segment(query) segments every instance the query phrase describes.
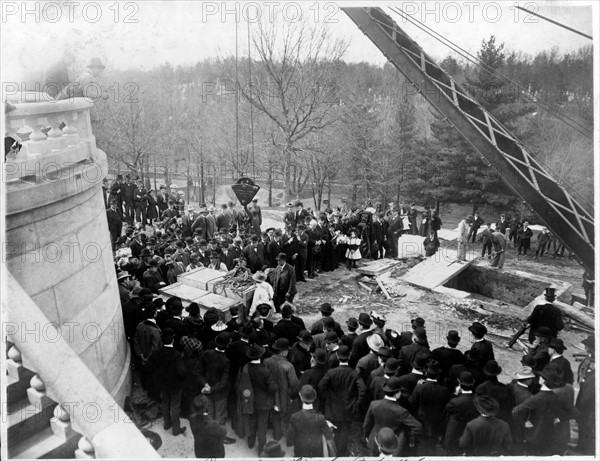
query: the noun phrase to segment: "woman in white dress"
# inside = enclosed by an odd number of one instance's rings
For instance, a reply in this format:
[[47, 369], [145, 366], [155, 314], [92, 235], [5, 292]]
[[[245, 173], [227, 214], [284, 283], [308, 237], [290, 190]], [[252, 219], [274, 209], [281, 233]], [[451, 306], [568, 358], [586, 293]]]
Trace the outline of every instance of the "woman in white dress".
[[252, 277], [257, 283], [249, 313], [249, 318], [251, 318], [256, 311], [256, 307], [261, 304], [267, 304], [272, 307], [267, 317], [267, 319], [271, 320], [274, 312], [274, 304], [273, 300], [274, 292], [273, 287], [266, 281], [267, 277], [265, 273], [261, 271], [257, 271]]
[[352, 267], [356, 268], [356, 262], [362, 258], [360, 251], [360, 247], [361, 241], [356, 230], [353, 229], [350, 231], [350, 235], [346, 242], [348, 246], [346, 253], [347, 265], [349, 271]]

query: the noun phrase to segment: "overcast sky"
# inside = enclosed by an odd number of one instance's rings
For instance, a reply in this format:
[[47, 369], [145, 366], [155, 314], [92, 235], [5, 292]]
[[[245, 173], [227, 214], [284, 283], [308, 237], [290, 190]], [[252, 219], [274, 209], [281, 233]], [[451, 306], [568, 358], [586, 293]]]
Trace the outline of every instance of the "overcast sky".
[[[183, 1], [89, 2], [79, 0], [79, 6], [74, 8], [67, 2], [2, 2], [2, 81], [17, 79], [32, 71], [42, 71], [59, 58], [65, 46], [74, 48], [81, 66], [92, 57], [100, 57], [109, 67], [123, 69], [131, 67], [149, 69], [167, 61], [173, 64], [191, 64], [206, 58], [226, 55], [235, 51], [236, 15], [232, 12], [238, 7], [238, 53], [247, 55], [248, 19], [254, 20], [259, 11], [263, 18], [273, 17], [293, 21], [299, 14], [312, 21], [326, 22], [333, 36], [348, 39], [351, 43], [345, 59], [352, 62], [366, 61], [381, 65], [386, 60], [338, 6], [344, 3], [320, 2], [199, 2]], [[556, 46], [562, 52], [568, 52], [593, 42], [588, 39], [515, 9], [512, 5], [519, 4], [589, 35], [594, 33], [593, 16], [598, 17], [598, 8], [592, 11], [593, 1], [573, 2], [493, 2], [479, 1], [465, 2], [398, 1], [388, 3], [400, 8], [474, 54], [483, 40], [493, 34], [509, 48], [531, 54]], [[396, 15], [391, 15], [433, 58], [444, 58], [450, 50]], [[382, 3], [351, 2], [352, 6], [386, 6]], [[25, 13], [23, 4], [28, 6], [29, 12]]]

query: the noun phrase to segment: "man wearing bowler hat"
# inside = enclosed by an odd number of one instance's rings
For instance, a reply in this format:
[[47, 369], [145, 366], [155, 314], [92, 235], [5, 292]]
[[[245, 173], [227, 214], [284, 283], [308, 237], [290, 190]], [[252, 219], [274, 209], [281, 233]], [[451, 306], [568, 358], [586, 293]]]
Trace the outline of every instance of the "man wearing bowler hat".
[[459, 441], [460, 448], [465, 452], [467, 456], [493, 456], [510, 455], [512, 450], [512, 439], [509, 425], [504, 421], [497, 418], [496, 415], [499, 409], [499, 403], [494, 399], [487, 396], [479, 396], [474, 399], [475, 404], [480, 416], [466, 424], [465, 430]]
[[[310, 330], [312, 335], [316, 335], [323, 332], [323, 322], [325, 318], [330, 317], [335, 310], [330, 303], [323, 303], [319, 308], [322, 317], [314, 322]], [[336, 321], [334, 321], [334, 327], [333, 331], [337, 333], [339, 337], [342, 337], [344, 334], [339, 323]]]
[[394, 433], [391, 429], [387, 427], [382, 427], [379, 431], [375, 437], [375, 443], [378, 449], [378, 456], [381, 459], [393, 459], [400, 445], [398, 437]]
[[[226, 353], [227, 348], [231, 342], [230, 335], [226, 332], [222, 332], [215, 337], [215, 349], [206, 350], [201, 357], [197, 369], [194, 371], [198, 378], [198, 382], [201, 387], [200, 392], [208, 398], [208, 413], [220, 426], [225, 426], [227, 415], [227, 400], [230, 388], [230, 363]], [[226, 443], [232, 439], [227, 438]]]
[[289, 426], [286, 437], [288, 446], [294, 446], [294, 457], [320, 457], [324, 456], [323, 443], [323, 437], [328, 441], [333, 441], [334, 435], [330, 425], [323, 415], [315, 410], [313, 405], [317, 398], [317, 394], [313, 386], [306, 384], [300, 388], [298, 393], [302, 404], [302, 409], [291, 416]]
[[534, 371], [541, 371], [548, 364], [550, 357], [548, 348], [550, 340], [552, 339], [552, 331], [547, 326], [540, 326], [534, 333], [534, 341], [532, 346], [527, 355], [535, 362]]
[[368, 313], [360, 313], [358, 318], [359, 328], [359, 333], [355, 340], [353, 341], [349, 365], [354, 368], [360, 359], [369, 353], [370, 349], [367, 343], [367, 338], [373, 334], [378, 334], [373, 332], [373, 321], [371, 317]]
[[372, 456], [377, 456], [379, 452], [375, 439], [380, 430], [385, 427], [390, 428], [394, 433], [400, 437], [400, 442], [396, 452], [394, 452], [394, 456], [400, 456], [405, 454], [406, 445], [414, 446], [417, 437], [421, 434], [422, 426], [420, 422], [406, 409], [397, 403], [400, 398], [403, 390], [402, 383], [399, 378], [395, 377], [389, 380], [383, 387], [383, 391], [386, 395], [381, 399], [373, 401], [369, 406], [363, 424], [363, 433]]
[[287, 255], [282, 252], [277, 257], [277, 266], [274, 270], [273, 281], [274, 299], [273, 299], [276, 311], [279, 312], [283, 303], [288, 302], [292, 302], [297, 292], [296, 285], [296, 276], [294, 268], [289, 264], [287, 262]]
[[440, 378], [440, 382], [443, 382], [448, 372], [453, 365], [464, 363], [465, 359], [464, 355], [457, 347], [460, 342], [460, 337], [458, 331], [454, 330], [449, 330], [446, 338], [447, 342], [447, 346], [440, 347], [432, 351], [431, 358], [437, 361], [442, 371]]
[[236, 431], [240, 437], [247, 436], [248, 448], [253, 449], [258, 437], [258, 455], [266, 444], [266, 435], [269, 415], [270, 411], [278, 412], [280, 408], [276, 405], [275, 398], [277, 390], [271, 371], [260, 362], [265, 352], [265, 348], [254, 343], [246, 352], [249, 363], [243, 366], [236, 379], [237, 414], [235, 418], [244, 424], [236, 424]]
[[439, 377], [441, 370], [437, 362], [430, 361], [425, 371], [425, 380], [417, 384], [410, 396], [408, 400], [408, 407], [421, 423], [423, 427], [419, 454], [432, 455], [436, 455], [436, 445], [440, 444], [443, 433], [444, 425], [444, 409], [450, 398], [450, 390], [438, 382]]
[[474, 404], [474, 400], [473, 387], [475, 382], [471, 373], [467, 371], [462, 371], [458, 377], [459, 386], [458, 395], [452, 398], [446, 405], [444, 411], [446, 425], [443, 445], [446, 450], [448, 455], [455, 456], [461, 453], [458, 445], [458, 441], [464, 430], [467, 423], [476, 418], [479, 414]]
[[495, 360], [490, 360], [483, 366], [483, 372], [486, 377], [486, 380], [475, 388], [475, 396], [486, 395], [493, 398], [499, 403], [500, 407], [498, 417], [510, 423], [511, 419], [510, 413], [514, 405], [511, 392], [507, 385], [500, 382], [497, 377], [502, 373], [502, 369]]
[[552, 337], [556, 337], [559, 331], [561, 331], [564, 327], [564, 323], [562, 317], [562, 311], [552, 303], [556, 300], [556, 288], [552, 287], [547, 287], [545, 290], [545, 302], [535, 306], [531, 314], [527, 319], [527, 323], [530, 325], [529, 338], [529, 342], [533, 343], [536, 329], [537, 331], [541, 326], [549, 328]]
[[324, 395], [325, 406], [324, 411], [325, 417], [337, 427], [335, 431], [335, 441], [338, 456], [349, 456], [348, 437], [351, 424], [361, 413], [365, 401], [366, 389], [364, 382], [357, 371], [349, 367], [348, 362], [350, 355], [348, 347], [342, 346], [336, 351], [340, 363], [338, 367], [328, 371], [320, 382], [318, 392]]
[[311, 368], [311, 351], [313, 347], [313, 338], [308, 330], [301, 330], [296, 339], [297, 339], [291, 347], [288, 355], [288, 359], [295, 369], [296, 375], [300, 378], [305, 371]]
[[487, 333], [487, 329], [484, 325], [479, 322], [474, 322], [468, 329], [471, 333], [473, 337], [473, 342], [471, 350], [478, 350], [480, 354], [481, 360], [481, 364], [486, 364], [490, 360], [495, 360], [494, 352], [492, 343], [484, 338]]
[[287, 359], [290, 348], [289, 340], [285, 338], [278, 338], [272, 347], [274, 355], [264, 360], [264, 366], [269, 369], [273, 377], [276, 388], [275, 405], [279, 407], [279, 411], [271, 411], [271, 420], [273, 424], [273, 436], [275, 440], [279, 440], [288, 424], [290, 415], [289, 412], [290, 401], [294, 391], [298, 383], [298, 379], [294, 367]]
[[550, 357], [549, 363], [562, 370], [564, 382], [572, 385], [574, 382], [574, 377], [570, 362], [562, 354], [567, 349], [562, 339], [558, 338], [551, 338], [548, 344], [548, 353]]
[[384, 393], [383, 388], [385, 385], [391, 378], [396, 376], [399, 370], [399, 361], [390, 355], [390, 350], [384, 347], [380, 349], [378, 354], [380, 363], [383, 363], [381, 373], [378, 369], [371, 372], [370, 381], [368, 388], [369, 393], [368, 394], [371, 398], [371, 400], [377, 400], [384, 397]]

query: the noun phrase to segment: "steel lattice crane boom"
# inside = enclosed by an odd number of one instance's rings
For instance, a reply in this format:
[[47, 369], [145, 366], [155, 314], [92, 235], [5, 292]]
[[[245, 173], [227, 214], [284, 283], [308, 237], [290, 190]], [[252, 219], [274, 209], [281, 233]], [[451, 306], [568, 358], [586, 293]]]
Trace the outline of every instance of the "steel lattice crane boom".
[[345, 12], [386, 57], [408, 80], [447, 120], [480, 155], [487, 164], [495, 169], [510, 189], [533, 209], [545, 225], [579, 258], [586, 269], [593, 271], [595, 255], [594, 244], [594, 214], [593, 205], [578, 202], [575, 197], [552, 177], [512, 134], [475, 100], [441, 68], [380, 8], [342, 8]]

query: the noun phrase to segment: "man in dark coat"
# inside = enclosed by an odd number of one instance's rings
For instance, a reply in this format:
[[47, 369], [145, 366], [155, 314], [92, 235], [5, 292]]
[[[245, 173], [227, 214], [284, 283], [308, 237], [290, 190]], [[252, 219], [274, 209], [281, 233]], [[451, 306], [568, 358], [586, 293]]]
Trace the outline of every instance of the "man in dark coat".
[[359, 335], [353, 340], [349, 363], [352, 368], [356, 367], [359, 359], [368, 354], [370, 350], [367, 342], [367, 338], [374, 333], [373, 328], [373, 321], [371, 317], [368, 313], [361, 313], [358, 318], [359, 328]]
[[297, 340], [291, 347], [288, 355], [288, 359], [295, 369], [297, 376], [300, 377], [303, 372], [311, 368], [311, 355], [310, 351], [313, 344], [313, 338], [308, 330], [301, 330], [296, 338]]
[[413, 343], [404, 347], [400, 351], [399, 358], [401, 370], [398, 374], [402, 375], [410, 372], [412, 367], [412, 362], [416, 355], [421, 352], [430, 355], [430, 351], [428, 345], [425, 327], [418, 326], [414, 329], [413, 336]]
[[[531, 367], [523, 366], [516, 371], [515, 375], [515, 379], [507, 385], [510, 392], [512, 401], [515, 407], [520, 405], [533, 395], [530, 389], [531, 385], [537, 378]], [[510, 424], [514, 447], [513, 454], [517, 456], [521, 456], [525, 454], [525, 438], [526, 430], [524, 421], [518, 421], [512, 420]]]
[[[312, 335], [323, 333], [323, 320], [328, 317], [331, 317], [331, 315], [335, 310], [330, 303], [324, 303], [318, 308], [321, 313], [322, 317], [314, 322], [310, 330]], [[344, 336], [344, 334], [339, 323], [336, 321], [334, 321], [334, 326], [333, 330], [340, 338]]]
[[431, 362], [426, 371], [426, 380], [416, 385], [408, 400], [408, 404], [411, 411], [416, 416], [423, 426], [423, 432], [420, 446], [419, 453], [434, 455], [436, 445], [440, 443], [444, 427], [444, 409], [450, 398], [450, 392], [444, 385], [437, 383], [441, 370], [436, 362]]
[[529, 334], [529, 342], [533, 343], [535, 336], [535, 332], [542, 326], [550, 329], [552, 337], [556, 337], [559, 331], [561, 331], [564, 327], [564, 323], [562, 317], [562, 313], [560, 309], [552, 304], [556, 298], [556, 289], [553, 287], [548, 287], [545, 291], [545, 303], [535, 306], [531, 314], [527, 319], [527, 323], [530, 325]]
[[317, 399], [317, 394], [313, 386], [306, 384], [301, 387], [299, 392], [299, 396], [302, 402], [302, 410], [293, 414], [290, 419], [290, 422], [286, 437], [288, 446], [294, 446], [294, 457], [323, 457], [324, 454], [322, 438], [332, 441], [334, 437], [332, 430], [324, 416], [313, 408], [313, 404]]
[[127, 173], [126, 178], [126, 182], [122, 186], [122, 195], [125, 208], [125, 213], [124, 218], [129, 224], [133, 224], [134, 220], [134, 213], [135, 209], [134, 205], [137, 186], [132, 180], [131, 175]]
[[397, 207], [392, 210], [392, 218], [389, 223], [387, 231], [387, 245], [386, 258], [391, 258], [393, 259], [398, 257], [398, 238], [402, 235], [404, 223], [399, 215], [399, 210]]
[[475, 404], [480, 416], [466, 424], [465, 430], [459, 441], [460, 448], [469, 456], [494, 456], [507, 455], [511, 454], [512, 448], [512, 439], [509, 424], [502, 420], [495, 417], [498, 410], [498, 402], [493, 398], [486, 396], [479, 396], [474, 399]]
[[168, 328], [164, 330], [162, 337], [163, 347], [153, 353], [150, 357], [147, 365], [152, 374], [157, 387], [159, 389], [161, 397], [161, 411], [164, 418], [164, 429], [167, 430], [173, 427], [173, 435], [176, 436], [185, 432], [187, 428], [180, 426], [180, 417], [183, 383], [186, 374], [186, 370], [181, 353], [173, 348], [173, 342], [175, 338], [175, 332]]
[[176, 300], [170, 305], [169, 309], [171, 313], [171, 317], [166, 320], [164, 324], [165, 328], [169, 328], [173, 330], [175, 335], [174, 347], [181, 352], [183, 351], [182, 346], [180, 341], [182, 337], [187, 335], [188, 331], [186, 325], [183, 321], [182, 316], [183, 306], [180, 300]]
[[348, 436], [352, 421], [359, 415], [365, 400], [366, 392], [366, 386], [359, 373], [348, 366], [350, 351], [346, 346], [342, 346], [336, 351], [340, 362], [339, 366], [328, 371], [319, 383], [319, 392], [324, 394], [325, 407], [324, 411], [325, 417], [337, 427], [335, 433], [335, 442], [339, 456], [348, 456]]
[[287, 301], [292, 302], [297, 292], [296, 285], [296, 274], [294, 269], [291, 265], [287, 263], [287, 255], [284, 253], [280, 253], [277, 257], [277, 266], [273, 271], [273, 285], [274, 297], [273, 301], [277, 312], [279, 312], [282, 304], [283, 304]]
[[402, 385], [398, 377], [394, 377], [389, 380], [383, 388], [385, 395], [382, 399], [376, 400], [370, 404], [365, 417], [363, 425], [363, 433], [365, 437], [372, 456], [379, 456], [379, 451], [375, 442], [375, 437], [381, 428], [386, 427], [390, 428], [400, 438], [399, 449], [394, 455], [401, 456], [405, 454], [406, 444], [410, 447], [414, 446], [416, 438], [421, 433], [422, 425], [409, 411], [398, 404], [402, 391]]
[[496, 223], [495, 229], [496, 231], [501, 233], [501, 234], [505, 235], [507, 228], [508, 230], [509, 224], [508, 220], [506, 220], [506, 218], [505, 214], [501, 214], [499, 219]]
[[460, 385], [459, 394], [450, 400], [446, 405], [444, 410], [446, 427], [444, 437], [444, 446], [449, 456], [455, 456], [461, 453], [458, 445], [459, 437], [463, 434], [466, 424], [470, 421], [476, 418], [479, 414], [474, 404], [474, 399], [473, 390], [474, 380], [470, 372], [464, 371], [459, 374], [458, 380]]
[[220, 425], [225, 426], [227, 415], [227, 399], [229, 391], [230, 379], [230, 363], [226, 353], [227, 348], [231, 342], [230, 335], [226, 332], [221, 332], [215, 339], [215, 349], [205, 351], [201, 357], [197, 368], [195, 372], [198, 377], [198, 382], [201, 387], [200, 393], [207, 397], [208, 407], [208, 414]]
[[292, 312], [292, 308], [288, 305], [284, 305], [281, 311], [282, 315], [282, 319], [273, 327], [273, 332], [277, 338], [286, 338], [291, 345], [296, 342], [298, 336], [302, 330], [300, 326], [296, 323], [291, 320]]
[[431, 359], [437, 361], [442, 371], [440, 378], [440, 382], [444, 381], [447, 374], [451, 367], [456, 364], [460, 364], [465, 362], [464, 354], [459, 350], [457, 348], [461, 338], [456, 330], [449, 330], [447, 334], [447, 346], [440, 347], [432, 351], [431, 355]]
[[146, 390], [150, 398], [156, 400], [160, 400], [160, 394], [155, 387], [152, 377], [151, 370], [148, 369], [147, 364], [148, 360], [152, 353], [162, 348], [161, 331], [156, 322], [157, 309], [153, 303], [149, 302], [142, 305], [146, 319], [137, 325], [134, 337], [134, 353], [137, 358], [140, 365], [140, 377], [142, 388]]
[[152, 293], [158, 293], [158, 290], [166, 285], [163, 277], [159, 271], [159, 265], [158, 260], [154, 259], [150, 259], [148, 263], [148, 268], [143, 275], [144, 287], [150, 289]]
[[570, 362], [562, 355], [566, 348], [563, 341], [559, 338], [551, 338], [548, 347], [548, 352], [550, 359], [549, 363], [562, 370], [563, 381], [568, 384], [574, 384], [574, 377]]
[[487, 329], [484, 325], [479, 322], [475, 322], [467, 329], [473, 334], [474, 339], [471, 350], [478, 350], [480, 355], [481, 364], [484, 365], [490, 360], [495, 360], [494, 354], [493, 347], [492, 343], [484, 338], [487, 333]]
[[477, 235], [479, 228], [486, 222], [479, 216], [478, 212], [475, 212], [473, 217], [473, 221], [471, 222], [468, 237], [467, 242], [472, 242], [473, 244], [476, 240]]
[[495, 399], [499, 404], [499, 411], [497, 416], [501, 419], [505, 420], [507, 423], [511, 423], [511, 413], [514, 403], [512, 400], [512, 395], [508, 386], [498, 381], [498, 376], [502, 371], [502, 369], [495, 360], [490, 360], [484, 365], [483, 372], [486, 377], [486, 380], [475, 388], [475, 395], [477, 396], [486, 395]]
[[[424, 374], [429, 358], [428, 352], [420, 351], [415, 356], [411, 364], [412, 370], [408, 373], [400, 375], [400, 379], [404, 389], [403, 397], [406, 402], [419, 382], [424, 382], [426, 378]], [[397, 372], [400, 373], [401, 369]]]
[[304, 225], [307, 215], [308, 217], [308, 212], [303, 207], [303, 203], [297, 200], [296, 204], [295, 221], [295, 226], [293, 227], [297, 228], [302, 225]]
[[273, 439], [279, 440], [288, 424], [291, 415], [290, 411], [290, 402], [293, 393], [298, 383], [298, 379], [294, 367], [287, 359], [289, 351], [289, 341], [285, 338], [280, 338], [274, 343], [272, 347], [274, 355], [264, 360], [264, 364], [270, 371], [273, 377], [276, 388], [275, 401], [278, 411], [272, 411], [271, 416], [271, 420], [273, 424]]
[[109, 230], [111, 237], [111, 242], [114, 249], [117, 240], [118, 240], [122, 233], [122, 229], [123, 223], [120, 215], [117, 209], [117, 202], [114, 200], [110, 200], [110, 208], [106, 211]]
[[236, 379], [237, 413], [244, 422], [245, 429], [247, 429], [247, 438], [248, 448], [253, 449], [258, 437], [258, 455], [266, 444], [266, 436], [269, 414], [271, 410], [279, 412], [279, 408], [275, 405], [275, 397], [277, 390], [270, 370], [261, 363], [261, 358], [266, 350], [261, 346], [254, 344], [245, 353], [250, 363], [243, 366]]
[[[293, 391], [292, 399], [293, 401], [292, 406], [294, 410], [291, 411], [299, 411], [301, 407], [301, 402], [299, 393], [303, 385], [309, 385], [316, 389], [317, 389], [320, 381], [328, 370], [327, 355], [326, 351], [322, 349], [315, 349], [312, 354], [311, 363], [311, 368], [304, 371], [299, 378], [298, 383]], [[323, 398], [318, 398], [312, 403], [315, 410], [320, 412], [323, 407]]]
[[474, 388], [485, 380], [485, 376], [480, 365], [480, 355], [478, 350], [470, 350], [465, 353], [465, 363], [453, 365], [450, 369], [444, 381], [444, 385], [453, 393], [459, 384], [458, 378], [461, 372], [466, 371], [470, 372], [474, 380]]
[[563, 453], [557, 453], [554, 449], [557, 436], [555, 428], [555, 421], [564, 411], [561, 404], [561, 399], [552, 389], [562, 385], [562, 379], [553, 367], [545, 367], [539, 374], [540, 391], [513, 409], [512, 415], [519, 425], [529, 420], [534, 427], [526, 435], [526, 454], [530, 456], [549, 456]]
[[266, 247], [266, 262], [269, 267], [274, 268], [278, 265], [278, 256], [284, 252], [283, 246], [282, 233], [280, 229], [274, 230], [274, 238], [269, 241]]

